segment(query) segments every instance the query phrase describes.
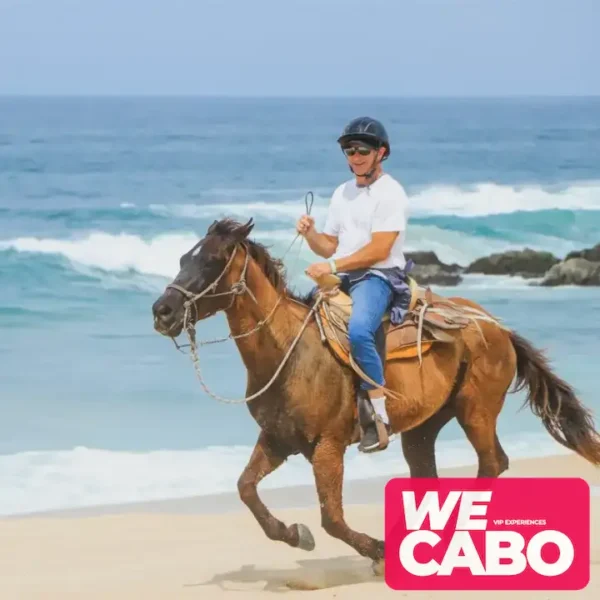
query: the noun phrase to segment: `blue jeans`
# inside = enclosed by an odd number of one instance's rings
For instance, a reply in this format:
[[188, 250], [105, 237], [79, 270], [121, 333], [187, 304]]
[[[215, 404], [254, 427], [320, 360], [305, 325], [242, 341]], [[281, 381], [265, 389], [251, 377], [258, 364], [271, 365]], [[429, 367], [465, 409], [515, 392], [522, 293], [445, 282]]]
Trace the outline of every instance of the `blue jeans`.
[[[369, 276], [350, 285], [349, 292], [353, 303], [349, 326], [349, 340], [353, 357], [364, 373], [381, 386], [385, 385], [384, 374], [384, 367], [376, 348], [375, 339], [376, 332], [382, 321], [383, 317], [390, 306], [393, 295], [392, 288], [384, 280], [377, 276]], [[364, 390], [376, 389], [369, 383], [361, 380], [360, 387]]]

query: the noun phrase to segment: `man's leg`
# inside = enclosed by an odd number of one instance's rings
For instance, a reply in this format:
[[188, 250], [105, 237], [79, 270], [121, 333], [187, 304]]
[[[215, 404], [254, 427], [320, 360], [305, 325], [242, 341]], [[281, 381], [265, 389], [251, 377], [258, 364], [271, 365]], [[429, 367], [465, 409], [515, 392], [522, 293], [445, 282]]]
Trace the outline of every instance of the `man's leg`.
[[[388, 418], [385, 409], [385, 397], [379, 386], [385, 385], [384, 374], [384, 366], [376, 347], [375, 336], [384, 315], [389, 307], [392, 297], [392, 291], [387, 283], [378, 277], [373, 277], [359, 281], [350, 289], [353, 305], [352, 313], [349, 324], [349, 339], [352, 353], [358, 365], [370, 379], [376, 382], [376, 386], [364, 381], [360, 383], [361, 393], [368, 393], [373, 407], [384, 423], [388, 424]], [[364, 429], [364, 435], [359, 449], [366, 451], [377, 449], [379, 445], [379, 438], [375, 423]]]

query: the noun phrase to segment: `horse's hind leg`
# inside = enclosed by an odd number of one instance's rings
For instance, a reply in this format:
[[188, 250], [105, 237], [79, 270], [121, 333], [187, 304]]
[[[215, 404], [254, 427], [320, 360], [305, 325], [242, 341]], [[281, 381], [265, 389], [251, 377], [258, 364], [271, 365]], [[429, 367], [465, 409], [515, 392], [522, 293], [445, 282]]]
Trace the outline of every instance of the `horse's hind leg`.
[[478, 468], [477, 477], [497, 477], [508, 468], [508, 458], [499, 441], [496, 429], [497, 419], [504, 402], [505, 394], [484, 396], [468, 395], [462, 393], [457, 400], [456, 411], [457, 419], [477, 454], [478, 460]]
[[453, 405], [449, 404], [445, 406], [427, 420], [413, 429], [401, 433], [403, 455], [409, 467], [411, 477], [428, 478], [438, 478], [435, 453], [435, 442], [440, 431], [456, 414]]
[[315, 546], [313, 536], [306, 525], [294, 524], [288, 527], [282, 522], [275, 518], [261, 500], [257, 491], [258, 483], [265, 477], [277, 469], [291, 453], [287, 450], [277, 445], [261, 431], [250, 460], [238, 480], [238, 489], [241, 500], [251, 511], [269, 539], [284, 542], [293, 547], [297, 547], [306, 550], [313, 550]]
[[509, 459], [504, 450], [499, 440], [497, 432], [495, 436], [496, 447], [496, 451], [498, 455], [500, 466], [500, 474], [508, 470], [509, 466]]
[[345, 446], [338, 441], [328, 438], [321, 438], [315, 449], [311, 459], [321, 508], [322, 526], [328, 534], [348, 544], [359, 554], [370, 558], [376, 562], [384, 557], [384, 546], [383, 541], [376, 540], [365, 534], [354, 531], [347, 524], [344, 519], [342, 500], [343, 476], [344, 466], [343, 462]]

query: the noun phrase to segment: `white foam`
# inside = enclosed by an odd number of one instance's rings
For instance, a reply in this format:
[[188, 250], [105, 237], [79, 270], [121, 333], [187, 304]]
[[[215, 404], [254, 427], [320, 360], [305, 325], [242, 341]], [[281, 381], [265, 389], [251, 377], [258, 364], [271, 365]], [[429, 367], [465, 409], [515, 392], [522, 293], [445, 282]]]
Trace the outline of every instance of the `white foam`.
[[533, 211], [549, 209], [584, 210], [600, 210], [600, 182], [586, 182], [565, 187], [520, 186], [501, 185], [493, 183], [482, 183], [467, 187], [447, 186], [431, 186], [411, 195], [410, 203], [412, 215], [425, 216], [438, 215], [478, 216], [507, 213], [518, 211]]
[[[442, 185], [433, 185], [409, 193], [411, 216], [449, 215], [464, 216], [481, 216], [522, 211], [533, 211], [551, 209], [584, 210], [600, 210], [600, 182], [591, 181], [568, 185], [556, 186], [525, 185], [521, 186], [497, 184], [493, 182], [483, 182], [468, 186]], [[153, 204], [148, 207], [150, 211], [161, 216], [194, 219], [220, 218], [224, 216], [253, 217], [257, 220], [296, 220], [305, 212], [304, 195], [299, 193], [295, 198], [279, 202], [272, 201], [222, 202], [203, 204]], [[311, 214], [321, 223], [325, 218], [330, 195], [323, 193], [314, 195], [314, 203]], [[284, 194], [283, 190], [271, 190], [269, 195], [275, 198]], [[255, 190], [253, 194], [266, 195], [269, 191]], [[237, 194], [232, 190], [232, 197]]]
[[[89, 269], [93, 269], [122, 274], [141, 274], [172, 279], [179, 271], [179, 258], [197, 243], [200, 236], [190, 232], [162, 234], [146, 239], [136, 234], [95, 232], [83, 237], [68, 239], [22, 237], [10, 240], [0, 241], [0, 250], [10, 249], [25, 253], [35, 253], [61, 256], [69, 260], [73, 268], [90, 276], [94, 276]], [[483, 238], [430, 225], [415, 225], [411, 227], [406, 240], [406, 251], [433, 250], [443, 262], [459, 264], [465, 266], [477, 258], [496, 252], [522, 248], [526, 244], [512, 243], [500, 240]], [[304, 266], [318, 259], [305, 241], [301, 244], [301, 237], [289, 248], [296, 235], [294, 228], [275, 229], [255, 228], [251, 237], [267, 244], [275, 257], [283, 257], [292, 277], [302, 274]], [[574, 249], [578, 246], [573, 242], [539, 236], [528, 240], [527, 246], [537, 250], [550, 250], [556, 254], [565, 253]], [[141, 281], [141, 287], [156, 289], [157, 281]], [[126, 286], [140, 287], [140, 282], [127, 281]], [[117, 279], [106, 284], [111, 287], [121, 285]]]
[[[7, 515], [55, 509], [185, 497], [192, 495], [209, 495], [221, 492], [236, 492], [236, 483], [252, 452], [252, 447], [237, 446], [233, 447], [217, 447], [188, 451], [160, 450], [145, 453], [119, 452], [81, 447], [60, 451], [24, 452], [0, 457], [0, 514]], [[395, 440], [385, 453], [374, 455], [360, 454], [354, 446], [346, 453], [345, 479], [353, 480], [377, 476], [396, 476], [409, 471], [402, 457], [399, 441]], [[502, 443], [510, 458], [539, 456], [566, 452], [544, 434], [522, 434], [513, 438], [503, 436]], [[310, 466], [302, 457], [295, 456], [261, 483], [261, 487], [274, 488], [302, 484], [313, 484], [314, 480]], [[474, 464], [476, 458], [472, 448], [465, 439], [439, 442], [438, 459], [440, 468]]]
[[[285, 221], [294, 222], [301, 217], [306, 210], [303, 200], [299, 199], [294, 201], [274, 202], [259, 201], [244, 203], [224, 203], [200, 205], [192, 204], [177, 204], [173, 205], [153, 204], [148, 207], [151, 212], [160, 216], [193, 219], [216, 219], [226, 217], [235, 217], [245, 219], [254, 218], [255, 221]], [[315, 196], [314, 204], [310, 213], [316, 218], [324, 219], [327, 211], [327, 199]]]
[[186, 233], [158, 235], [148, 240], [134, 234], [113, 234], [97, 232], [80, 239], [59, 239], [26, 237], [0, 242], [0, 249], [11, 249], [21, 252], [61, 255], [75, 264], [116, 272], [136, 271], [142, 273], [170, 278], [176, 275], [179, 269], [179, 257], [189, 250], [198, 240], [198, 235]]

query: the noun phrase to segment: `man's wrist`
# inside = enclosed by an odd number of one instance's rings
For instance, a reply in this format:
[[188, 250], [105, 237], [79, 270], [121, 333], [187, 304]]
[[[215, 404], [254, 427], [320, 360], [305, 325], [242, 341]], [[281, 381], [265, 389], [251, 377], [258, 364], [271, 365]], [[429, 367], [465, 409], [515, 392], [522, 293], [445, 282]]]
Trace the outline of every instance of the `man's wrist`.
[[331, 268], [331, 271], [334, 275], [337, 271], [336, 261], [333, 259], [331, 259], [328, 261]]

